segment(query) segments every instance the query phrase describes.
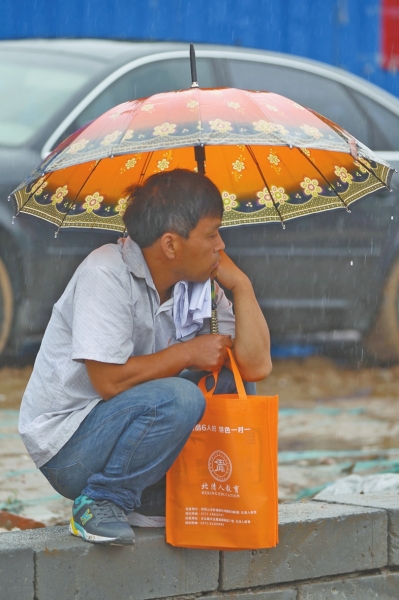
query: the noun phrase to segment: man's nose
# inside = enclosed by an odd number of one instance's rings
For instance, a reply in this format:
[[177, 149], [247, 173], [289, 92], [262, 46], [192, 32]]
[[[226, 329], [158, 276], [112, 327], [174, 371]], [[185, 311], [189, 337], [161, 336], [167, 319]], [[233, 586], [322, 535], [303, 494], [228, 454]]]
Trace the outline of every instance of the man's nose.
[[225, 248], [225, 244], [222, 239], [220, 235], [220, 233], [218, 233], [217, 245], [216, 246], [215, 250], [218, 252], [223, 251]]

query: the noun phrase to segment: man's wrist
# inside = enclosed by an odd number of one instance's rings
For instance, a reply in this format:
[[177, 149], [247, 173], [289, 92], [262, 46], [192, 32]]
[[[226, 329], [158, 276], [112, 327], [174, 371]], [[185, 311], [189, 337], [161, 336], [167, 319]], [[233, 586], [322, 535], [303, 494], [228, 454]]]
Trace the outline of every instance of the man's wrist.
[[181, 360], [183, 365], [183, 369], [187, 369], [193, 365], [195, 361], [192, 350], [192, 339], [184, 342], [180, 342], [174, 346], [178, 347], [179, 353], [179, 357]]
[[252, 291], [253, 290], [251, 281], [250, 280], [247, 275], [246, 276], [243, 272], [242, 275], [238, 278], [234, 284], [230, 289], [230, 290], [233, 294], [240, 291], [247, 289]]

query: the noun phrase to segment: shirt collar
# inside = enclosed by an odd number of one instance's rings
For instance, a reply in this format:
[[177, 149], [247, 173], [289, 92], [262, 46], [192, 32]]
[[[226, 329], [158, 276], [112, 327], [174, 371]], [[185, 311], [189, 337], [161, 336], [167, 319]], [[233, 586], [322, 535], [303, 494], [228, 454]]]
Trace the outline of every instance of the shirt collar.
[[141, 249], [136, 242], [135, 242], [129, 237], [121, 238], [117, 242], [122, 254], [122, 258], [128, 267], [130, 272], [136, 277], [145, 279], [147, 285], [156, 291], [156, 289], [151, 274]]

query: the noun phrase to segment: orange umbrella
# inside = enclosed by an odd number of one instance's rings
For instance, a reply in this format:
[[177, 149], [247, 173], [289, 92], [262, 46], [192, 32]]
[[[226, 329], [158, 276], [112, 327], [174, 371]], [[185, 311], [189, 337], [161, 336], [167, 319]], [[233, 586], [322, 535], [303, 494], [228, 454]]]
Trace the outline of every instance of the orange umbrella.
[[164, 93], [122, 104], [108, 111], [61, 143], [28, 178], [13, 192], [18, 214], [24, 213], [45, 219], [60, 228], [93, 228], [123, 232], [125, 228], [122, 220], [127, 198], [126, 188], [145, 179], [154, 173], [181, 168], [203, 172], [219, 187], [224, 204], [223, 226], [286, 220], [316, 212], [345, 207], [368, 194], [389, 185], [393, 170], [387, 163], [337, 125], [318, 114], [278, 94], [234, 89], [200, 89], [195, 82], [192, 88], [183, 91]]

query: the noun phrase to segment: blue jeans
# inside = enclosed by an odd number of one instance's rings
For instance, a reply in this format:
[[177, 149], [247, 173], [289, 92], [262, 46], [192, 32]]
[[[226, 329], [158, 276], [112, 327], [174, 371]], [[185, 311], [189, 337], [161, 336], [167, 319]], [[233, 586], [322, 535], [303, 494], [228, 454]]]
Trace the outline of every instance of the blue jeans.
[[[139, 385], [120, 394], [108, 401], [100, 401], [84, 420], [74, 434], [55, 456], [40, 469], [57, 492], [72, 500], [83, 493], [95, 500], [108, 500], [119, 506], [127, 513], [141, 506], [142, 495], [147, 509], [146, 514], [158, 513], [163, 508], [164, 484], [161, 480], [180, 452], [197, 422], [201, 419], [205, 408], [204, 396], [196, 384], [205, 373], [185, 371], [178, 377], [155, 380]], [[234, 379], [230, 371], [222, 368], [215, 393], [235, 393]], [[254, 393], [255, 384], [246, 384], [248, 393]], [[208, 390], [213, 384], [212, 375], [207, 381]], [[155, 502], [150, 491], [155, 491]]]

